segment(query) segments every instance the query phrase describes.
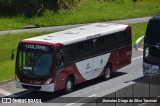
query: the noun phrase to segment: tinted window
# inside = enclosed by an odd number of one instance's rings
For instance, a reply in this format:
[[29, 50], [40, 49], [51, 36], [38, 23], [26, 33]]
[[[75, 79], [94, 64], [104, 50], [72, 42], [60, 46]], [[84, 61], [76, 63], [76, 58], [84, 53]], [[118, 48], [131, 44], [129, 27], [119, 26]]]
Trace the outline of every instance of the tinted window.
[[99, 54], [105, 52], [105, 45], [104, 47], [105, 44], [104, 37], [100, 37], [102, 38], [98, 38], [93, 40], [95, 49], [95, 54]]
[[18, 72], [19, 70], [21, 74], [29, 76], [46, 76], [50, 74], [52, 66], [52, 54], [50, 53], [35, 52], [23, 51], [19, 51], [18, 54]]
[[67, 62], [72, 62], [78, 60], [79, 57], [78, 52], [78, 44], [74, 44], [67, 46], [67, 50], [66, 57]]
[[80, 43], [78, 48], [79, 58], [82, 59], [87, 58], [92, 56], [93, 48], [93, 46], [92, 41], [87, 41]]
[[56, 66], [57, 68], [60, 67], [64, 66], [66, 64], [65, 59], [65, 49], [59, 49], [57, 50], [56, 51]]
[[125, 31], [118, 33], [117, 34], [117, 46], [118, 48], [122, 47], [127, 46], [129, 41], [127, 40], [129, 40], [127, 34], [127, 32], [123, 32]]
[[110, 34], [112, 35], [107, 35], [105, 38], [105, 43], [106, 49], [105, 47], [106, 51], [110, 51], [116, 49], [116, 34]]
[[156, 44], [158, 42], [159, 44], [160, 35], [159, 37], [160, 33], [160, 28], [159, 30], [160, 26], [160, 17], [154, 17], [151, 19], [150, 20], [147, 27], [146, 34], [145, 33], [146, 37], [146, 41], [151, 44]]

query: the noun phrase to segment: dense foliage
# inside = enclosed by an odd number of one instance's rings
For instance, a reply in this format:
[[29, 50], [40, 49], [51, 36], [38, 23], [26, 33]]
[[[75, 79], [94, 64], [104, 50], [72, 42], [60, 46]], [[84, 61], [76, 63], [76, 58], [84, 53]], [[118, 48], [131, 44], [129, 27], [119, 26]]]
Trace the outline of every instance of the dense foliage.
[[73, 6], [77, 5], [77, 3], [81, 0], [0, 0], [0, 13], [4, 15], [13, 14], [15, 15], [16, 14], [22, 13], [26, 15], [27, 16], [31, 16], [36, 14], [40, 14], [45, 10], [57, 10], [61, 8], [62, 9], [68, 9], [72, 7]]

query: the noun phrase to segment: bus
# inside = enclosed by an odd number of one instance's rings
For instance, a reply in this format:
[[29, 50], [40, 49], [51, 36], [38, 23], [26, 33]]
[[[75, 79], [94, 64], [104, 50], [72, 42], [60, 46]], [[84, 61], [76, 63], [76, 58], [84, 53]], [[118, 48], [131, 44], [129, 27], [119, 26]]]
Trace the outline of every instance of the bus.
[[95, 23], [88, 25], [79, 27], [62, 31], [35, 37], [22, 40], [19, 42], [17, 52], [15, 70], [15, 77], [16, 87], [18, 88], [49, 92], [53, 92], [64, 89], [66, 93], [70, 93], [73, 89], [74, 85], [96, 78], [102, 76], [106, 81], [111, 77], [111, 73], [131, 63], [132, 48], [131, 37], [131, 26], [127, 25], [112, 23]]
[[143, 60], [143, 70], [144, 76], [152, 76], [158, 74], [160, 74], [160, 15], [155, 15], [157, 16], [153, 16], [149, 21], [147, 26], [146, 33], [144, 37], [144, 43]]

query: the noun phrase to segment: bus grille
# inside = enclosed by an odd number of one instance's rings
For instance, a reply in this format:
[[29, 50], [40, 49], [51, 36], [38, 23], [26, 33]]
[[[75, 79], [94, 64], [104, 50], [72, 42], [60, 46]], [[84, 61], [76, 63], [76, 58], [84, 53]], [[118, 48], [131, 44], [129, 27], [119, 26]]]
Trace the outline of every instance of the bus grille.
[[41, 86], [34, 86], [26, 85], [22, 84], [23, 88], [31, 90], [40, 90], [41, 88]]

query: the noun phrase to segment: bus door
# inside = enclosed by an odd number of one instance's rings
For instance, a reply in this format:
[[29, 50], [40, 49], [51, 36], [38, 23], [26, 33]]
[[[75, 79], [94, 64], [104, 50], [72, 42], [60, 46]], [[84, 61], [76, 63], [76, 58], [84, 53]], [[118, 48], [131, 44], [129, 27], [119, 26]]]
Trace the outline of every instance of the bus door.
[[60, 49], [56, 50], [56, 52], [55, 61], [56, 59], [55, 64], [55, 68], [56, 66], [54, 74], [55, 86], [56, 84], [55, 89], [55, 90], [59, 90], [59, 88], [64, 88], [65, 82], [65, 64], [64, 53], [64, 49]]

